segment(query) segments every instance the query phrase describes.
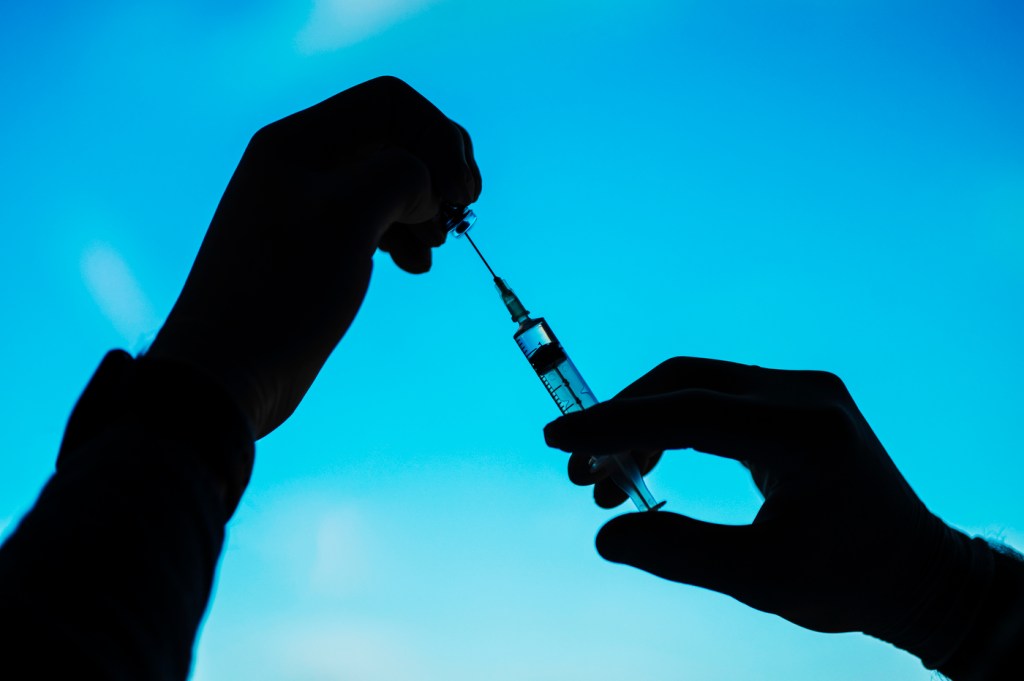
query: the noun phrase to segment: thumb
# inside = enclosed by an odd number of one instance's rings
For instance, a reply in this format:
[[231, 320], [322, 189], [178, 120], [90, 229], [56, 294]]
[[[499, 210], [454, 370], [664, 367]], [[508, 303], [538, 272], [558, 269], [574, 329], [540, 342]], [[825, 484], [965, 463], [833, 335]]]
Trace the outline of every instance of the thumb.
[[757, 529], [752, 526], [731, 526], [708, 523], [677, 514], [660, 511], [622, 515], [610, 521], [597, 533], [596, 548], [600, 555], [607, 560], [632, 566], [669, 580], [698, 586], [733, 595], [742, 590], [756, 568], [752, 559], [756, 554], [754, 547]]

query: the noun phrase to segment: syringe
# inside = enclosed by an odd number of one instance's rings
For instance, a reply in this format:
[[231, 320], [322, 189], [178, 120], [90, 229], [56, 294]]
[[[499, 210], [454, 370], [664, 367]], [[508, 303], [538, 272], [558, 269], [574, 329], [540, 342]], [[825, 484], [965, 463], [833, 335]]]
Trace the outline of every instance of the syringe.
[[[476, 216], [467, 208], [449, 208], [445, 214], [451, 233], [458, 237], [465, 236], [492, 276], [503, 302], [515, 323], [519, 325], [513, 337], [520, 349], [563, 414], [579, 411], [595, 405], [598, 401], [544, 318], [531, 318], [528, 311], [504, 280], [497, 276], [467, 232], [474, 223]], [[611, 478], [629, 497], [640, 511], [653, 511], [663, 506], [665, 502], [656, 502], [647, 487], [634, 458], [627, 452], [591, 457], [589, 464], [592, 472], [606, 470]]]

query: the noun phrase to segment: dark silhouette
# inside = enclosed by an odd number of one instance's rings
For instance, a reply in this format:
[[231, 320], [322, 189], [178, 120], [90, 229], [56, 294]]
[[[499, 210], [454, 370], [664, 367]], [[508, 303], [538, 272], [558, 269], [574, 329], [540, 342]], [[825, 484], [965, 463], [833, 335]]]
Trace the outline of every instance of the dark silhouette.
[[[222, 198], [183, 291], [149, 352], [137, 359], [117, 350], [105, 357], [71, 415], [52, 478], [0, 552], [0, 661], [13, 678], [181, 679], [188, 675], [195, 635], [208, 601], [225, 527], [249, 480], [255, 441], [288, 419], [351, 322], [369, 283], [372, 253], [381, 247], [407, 272], [426, 272], [446, 232], [438, 206], [475, 202], [482, 184], [468, 135], [407, 85], [395, 78], [378, 78], [261, 129], [253, 138]], [[710, 360], [679, 358], [657, 367], [610, 402], [561, 418], [544, 431], [550, 445], [591, 454], [687, 447], [744, 461], [766, 499], [751, 527], [716, 526], [666, 512], [627, 515], [608, 522], [596, 539], [601, 555], [673, 580], [711, 588], [817, 631], [862, 631], [900, 646], [959, 681], [1010, 678], [1010, 660], [1024, 642], [1024, 564], [1012, 555], [951, 529], [926, 509], [900, 475], [838, 379], [825, 373], [776, 371]], [[608, 481], [591, 479], [583, 456], [571, 456], [569, 477], [578, 484], [594, 484], [597, 503], [610, 508], [625, 498]]]
[[[751, 526], [715, 525], [668, 512], [623, 515], [604, 525], [597, 538], [597, 549], [607, 560], [632, 565], [664, 578], [717, 590], [759, 610], [774, 613], [806, 628], [823, 632], [865, 632], [917, 655], [929, 669], [938, 669], [955, 679], [1009, 679], [1010, 651], [1024, 644], [1024, 564], [1006, 550], [951, 529], [924, 506], [896, 468], [838, 377], [824, 372], [775, 370], [707, 359], [675, 358], [658, 366], [609, 401], [556, 420], [544, 429], [548, 445], [588, 454], [570, 456], [570, 478], [578, 484], [592, 484], [587, 461], [591, 455], [628, 450], [692, 449], [741, 461], [749, 470], [765, 501]], [[595, 485], [595, 500], [606, 508], [622, 502], [625, 495], [604, 479]]]

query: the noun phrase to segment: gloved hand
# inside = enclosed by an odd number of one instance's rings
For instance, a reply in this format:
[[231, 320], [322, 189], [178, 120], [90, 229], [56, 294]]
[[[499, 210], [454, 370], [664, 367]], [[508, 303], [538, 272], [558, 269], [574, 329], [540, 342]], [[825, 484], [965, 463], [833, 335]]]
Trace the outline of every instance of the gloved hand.
[[266, 126], [254, 135], [223, 196], [180, 297], [147, 354], [150, 358], [186, 363], [218, 380], [243, 410], [257, 438], [269, 433], [292, 413], [355, 316], [367, 288], [375, 249], [387, 250], [398, 267], [413, 273], [426, 272], [431, 266], [431, 248], [445, 242], [445, 225], [436, 218], [441, 203], [468, 204], [477, 199], [482, 183], [468, 134], [401, 80], [385, 76], [359, 85], [308, 109]]
[[[677, 358], [661, 364], [611, 400], [555, 420], [544, 429], [547, 444], [572, 453], [570, 471], [575, 483], [610, 486], [610, 480], [587, 479], [585, 462], [593, 455], [632, 450], [692, 449], [740, 461], [748, 468], [765, 501], [750, 526], [722, 526], [664, 511], [625, 515], [612, 520], [597, 534], [597, 549], [607, 560], [630, 565], [667, 579], [720, 591], [762, 611], [774, 613], [807, 628], [823, 632], [863, 631], [917, 654], [930, 668], [941, 665], [961, 641], [990, 578], [992, 557], [987, 545], [949, 528], [924, 506], [898, 471], [837, 376], [815, 371], [779, 371], [707, 359]], [[608, 499], [609, 491], [594, 493]]]

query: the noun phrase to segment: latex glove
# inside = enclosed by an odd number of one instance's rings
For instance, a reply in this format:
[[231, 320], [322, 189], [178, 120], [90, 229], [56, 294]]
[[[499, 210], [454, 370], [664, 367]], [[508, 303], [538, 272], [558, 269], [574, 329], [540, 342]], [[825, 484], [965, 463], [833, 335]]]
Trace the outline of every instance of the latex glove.
[[367, 289], [375, 250], [381, 246], [403, 270], [418, 274], [431, 268], [431, 248], [443, 243], [447, 233], [436, 217], [440, 203], [467, 204], [477, 200], [482, 183], [468, 134], [404, 82], [384, 76], [351, 88], [317, 105], [264, 127], [253, 136], [222, 198], [182, 292], [147, 355], [152, 358], [184, 362], [209, 374], [226, 387], [246, 415], [257, 438], [271, 432], [294, 411], [326, 360], [352, 322]]
[[692, 449], [740, 461], [748, 468], [765, 500], [751, 525], [731, 526], [708, 523], [666, 511], [632, 514], [613, 519], [597, 534], [597, 549], [605, 559], [634, 566], [663, 578], [720, 591], [762, 611], [774, 613], [800, 625], [821, 632], [864, 631], [916, 653], [929, 667], [941, 665], [960, 641], [990, 577], [991, 555], [985, 543], [950, 529], [924, 506], [898, 471], [841, 382], [832, 374], [810, 371], [779, 371], [707, 359], [677, 358], [661, 364], [614, 399], [562, 417], [547, 426], [544, 434], [549, 445], [574, 453], [569, 466], [577, 483], [596, 482], [581, 473], [591, 455], [631, 450]]

